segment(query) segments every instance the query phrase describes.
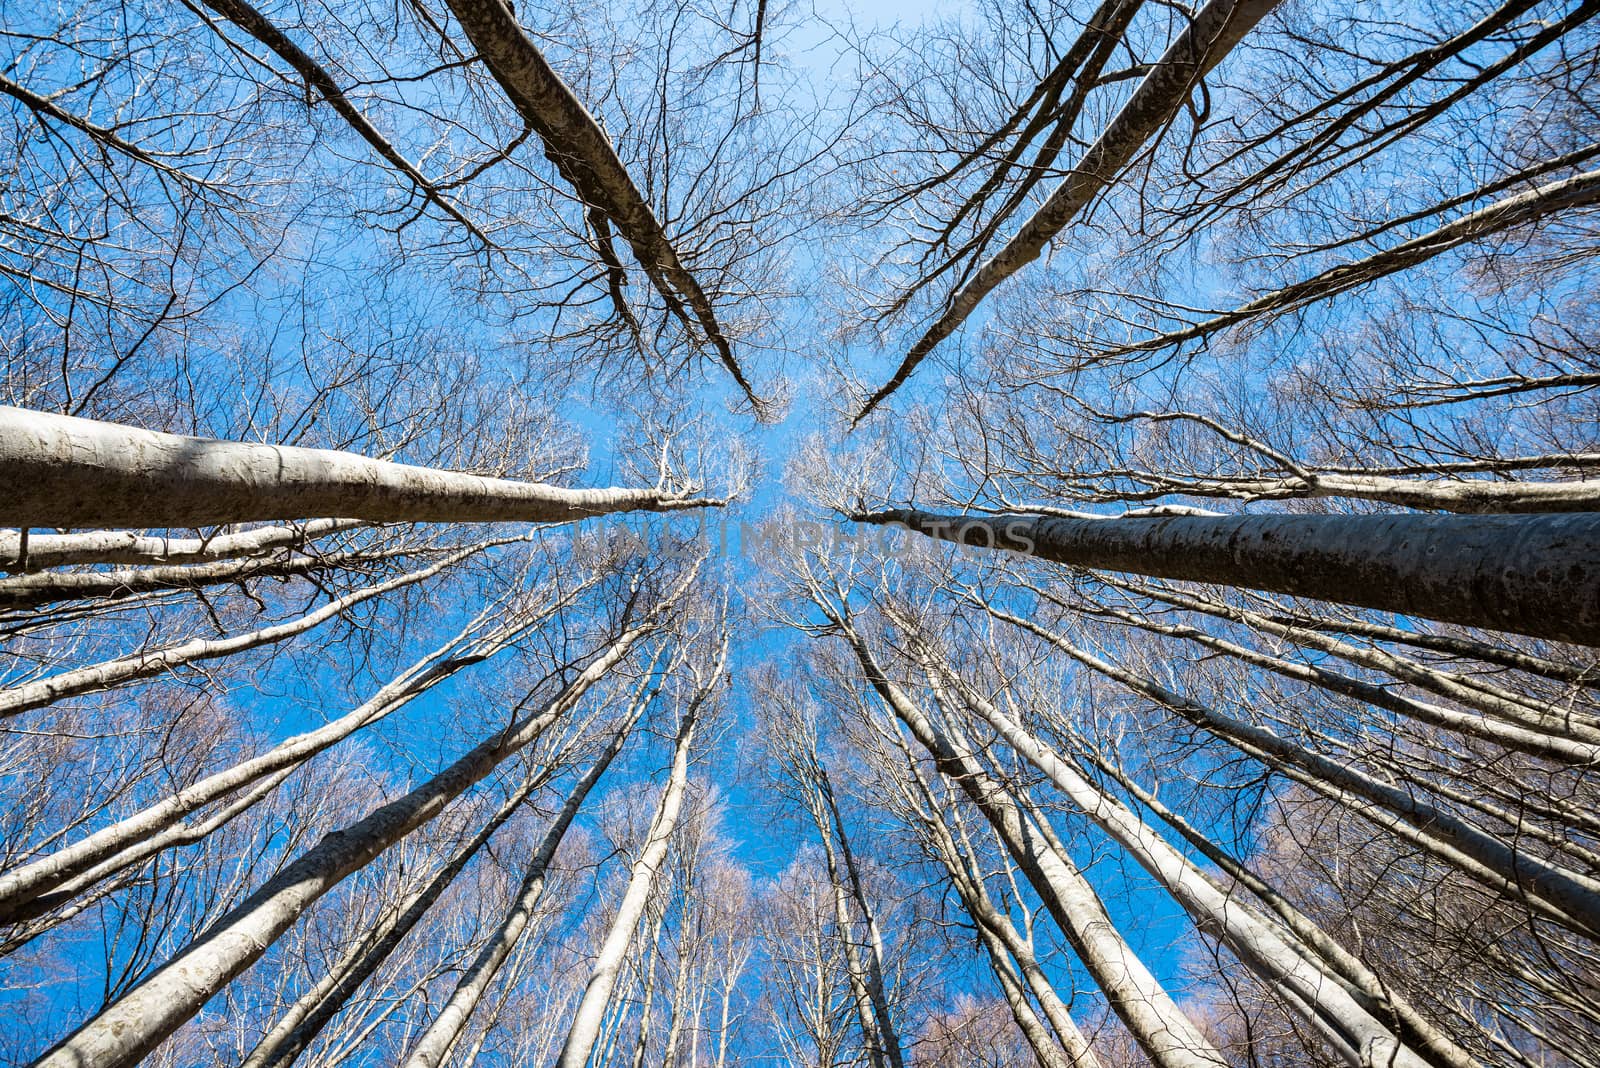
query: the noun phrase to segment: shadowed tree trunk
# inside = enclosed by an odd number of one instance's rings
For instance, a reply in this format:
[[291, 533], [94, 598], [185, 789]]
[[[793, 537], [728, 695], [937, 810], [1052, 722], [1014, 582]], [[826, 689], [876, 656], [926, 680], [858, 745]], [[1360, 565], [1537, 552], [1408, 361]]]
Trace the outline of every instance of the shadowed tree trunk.
[[1314, 516], [1284, 515], [1094, 519], [971, 517], [898, 509], [853, 517], [862, 522], [903, 527], [936, 538], [989, 549], [1004, 549], [1079, 567], [1254, 589], [1600, 647], [1600, 513], [1493, 516], [1418, 515]]

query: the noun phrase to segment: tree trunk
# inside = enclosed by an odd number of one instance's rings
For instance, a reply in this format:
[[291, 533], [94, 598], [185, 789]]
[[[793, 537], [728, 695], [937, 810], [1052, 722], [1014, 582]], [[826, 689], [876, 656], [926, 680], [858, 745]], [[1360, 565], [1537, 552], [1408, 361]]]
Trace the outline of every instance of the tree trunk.
[[108, 423], [0, 406], [0, 482], [8, 487], [8, 497], [0, 505], [0, 520], [22, 527], [122, 526], [139, 528], [198, 527], [215, 524], [341, 516], [377, 522], [561, 522], [628, 510], [665, 511], [717, 503], [645, 488], [573, 489], [393, 463], [339, 451], [190, 438]]
[[854, 517], [860, 522], [902, 526], [929, 536], [968, 545], [1009, 550], [1073, 566], [1261, 590], [1584, 645], [1600, 646], [1600, 513], [1480, 516], [1386, 515], [1348, 516], [1283, 515], [1093, 519], [969, 517], [899, 509]]
[[1504, 897], [1538, 907], [1558, 923], [1590, 937], [1600, 936], [1600, 882], [1505, 842], [1411, 791], [1380, 781], [1350, 765], [1302, 747], [1262, 727], [1236, 719], [1073, 646], [1059, 635], [1025, 622], [1027, 628], [1085, 666], [1116, 681], [1275, 770], [1283, 771], [1386, 826], [1411, 828], [1410, 838]]
[[[158, 841], [161, 834], [180, 819], [270, 775], [299, 766], [312, 757], [398, 709], [435, 684], [498, 652], [530, 623], [506, 625], [480, 640], [472, 651], [448, 658], [477, 623], [424, 657], [356, 709], [320, 727], [284, 740], [266, 752], [201, 779], [168, 797], [48, 855], [0, 875], [0, 923], [40, 895], [62, 888], [67, 881], [128, 850]], [[541, 612], [531, 623], [546, 617], [550, 612]]]
[[143, 535], [130, 531], [88, 531], [70, 534], [29, 533], [24, 550], [20, 532], [0, 531], [0, 567], [12, 571], [36, 571], [52, 567], [81, 564], [172, 565], [255, 556], [281, 548], [299, 549], [311, 541], [330, 534], [366, 526], [360, 519], [320, 519], [293, 526], [271, 526], [202, 538], [179, 538]]
[[649, 897], [657, 873], [666, 856], [686, 792], [690, 751], [700, 710], [720, 679], [728, 650], [725, 636], [717, 662], [706, 683], [687, 703], [680, 723], [669, 777], [640, 853], [632, 865], [628, 885], [603, 943], [559, 1057], [558, 1068], [584, 1068], [599, 1037], [603, 1019], [620, 970]]
[[671, 309], [687, 304], [695, 322], [748, 399], [759, 409], [760, 404], [737, 362], [708, 297], [680, 257], [661, 224], [628, 173], [602, 127], [549, 64], [504, 0], [448, 0], [450, 7], [483, 61], [520, 115], [540, 135], [549, 158], [574, 187], [584, 205], [601, 211], [629, 242], [636, 258]]
[[[1104, 792], [1005, 713], [938, 668], [924, 664], [957, 685], [965, 705], [997, 731], [1015, 751], [1041, 771], [1091, 820], [1148, 872], [1181, 904], [1198, 928], [1218, 937], [1273, 991], [1288, 987], [1309, 1010], [1308, 1015], [1351, 1063], [1361, 1068], [1392, 1065], [1396, 1068], [1423, 1068], [1428, 1062], [1398, 1040], [1385, 1023], [1354, 998], [1317, 958], [1310, 954], [1254, 910], [1213, 884], [1198, 867], [1117, 799]], [[1456, 1068], [1475, 1068], [1474, 1062], [1462, 1050], [1448, 1047], [1438, 1051], [1440, 1063]]]
[[403, 1061], [402, 1068], [436, 1068], [446, 1060], [485, 993], [516, 946], [534, 914], [545, 887], [549, 865], [584, 801], [621, 749], [644, 707], [649, 703], [649, 699], [637, 701], [624, 723], [617, 729], [597, 759], [578, 782], [543, 837], [529, 864], [511, 905], [492, 936], [461, 975], [456, 986]]
[[971, 754], [957, 749], [899, 687], [887, 680], [860, 636], [830, 607], [825, 609], [843, 630], [869, 683], [930, 754], [941, 772], [959, 785], [994, 827], [1113, 1008], [1157, 1068], [1224, 1068], [1227, 1062], [1152, 975], [1113, 924], [1088, 880], [1053, 850], [1013, 798], [983, 770]]

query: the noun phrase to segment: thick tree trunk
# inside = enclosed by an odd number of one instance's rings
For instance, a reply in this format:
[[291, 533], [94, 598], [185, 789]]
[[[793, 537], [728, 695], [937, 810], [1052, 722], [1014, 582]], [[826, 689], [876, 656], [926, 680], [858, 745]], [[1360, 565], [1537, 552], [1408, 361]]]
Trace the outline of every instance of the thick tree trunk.
[[241, 1063], [240, 1068], [288, 1068], [343, 1008], [356, 991], [393, 953], [482, 848], [546, 779], [544, 774], [530, 775], [506, 803], [417, 892], [410, 894], [404, 902], [382, 915], [311, 989], [298, 999], [274, 1024]]
[[664, 511], [718, 503], [675, 495], [651, 488], [573, 489], [393, 463], [346, 452], [184, 437], [114, 424], [0, 406], [0, 483], [8, 487], [0, 507], [0, 521], [21, 527], [119, 526], [141, 528], [190, 527], [257, 521], [339, 516], [378, 522], [563, 522], [620, 511]]
[[487, 740], [410, 793], [373, 811], [367, 817], [322, 839], [155, 972], [47, 1052], [36, 1062], [37, 1068], [130, 1068], [192, 1017], [229, 982], [256, 961], [319, 898], [441, 812], [444, 807], [536, 739], [561, 716], [569, 712], [593, 684], [609, 672], [652, 627], [642, 623], [624, 632], [545, 707]]
[[1079, 567], [1269, 591], [1560, 641], [1600, 647], [1600, 513], [1480, 516], [1388, 515], [1346, 516], [1277, 515], [1079, 519], [959, 516], [900, 509], [856, 516], [857, 521], [900, 526], [959, 544], [1005, 549]]

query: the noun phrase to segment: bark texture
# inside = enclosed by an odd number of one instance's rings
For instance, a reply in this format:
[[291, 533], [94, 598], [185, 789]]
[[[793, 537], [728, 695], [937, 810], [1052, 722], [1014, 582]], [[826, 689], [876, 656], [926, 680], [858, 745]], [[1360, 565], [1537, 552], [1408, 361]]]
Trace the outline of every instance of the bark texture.
[[1241, 587], [1341, 603], [1433, 620], [1600, 647], [1600, 513], [1481, 516], [1384, 515], [1352, 516], [1283, 515], [1093, 519], [969, 517], [900, 509], [856, 516], [859, 521], [900, 526], [959, 544], [1005, 549], [1079, 567]]
[[144, 528], [205, 526], [215, 524], [337, 516], [384, 522], [563, 522], [614, 512], [635, 510], [662, 511], [711, 504], [649, 488], [572, 489], [392, 463], [345, 452], [184, 437], [108, 423], [0, 406], [0, 481], [9, 487], [8, 499], [0, 507], [0, 521], [24, 527], [122, 526]]

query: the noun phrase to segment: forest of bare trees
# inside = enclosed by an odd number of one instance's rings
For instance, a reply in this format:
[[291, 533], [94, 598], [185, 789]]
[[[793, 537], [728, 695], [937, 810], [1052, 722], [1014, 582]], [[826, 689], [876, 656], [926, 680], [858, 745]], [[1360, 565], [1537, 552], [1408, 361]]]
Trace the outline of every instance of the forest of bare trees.
[[1600, 0], [957, 0], [928, 6], [770, 0], [273, 0], [0, 1], [0, 1065], [484, 1068], [1012, 1068], [1585, 1068], [1600, 1063], [1600, 17]]

